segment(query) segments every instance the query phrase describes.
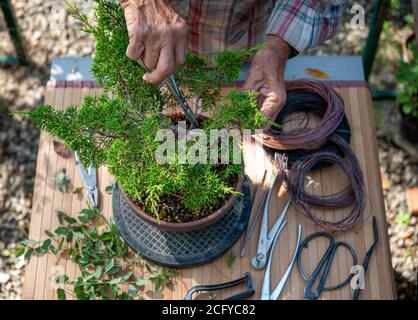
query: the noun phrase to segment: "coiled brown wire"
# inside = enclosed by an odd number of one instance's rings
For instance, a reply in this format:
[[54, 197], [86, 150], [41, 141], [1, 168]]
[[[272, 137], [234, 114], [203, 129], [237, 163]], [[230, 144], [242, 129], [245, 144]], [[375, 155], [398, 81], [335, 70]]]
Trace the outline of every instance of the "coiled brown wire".
[[[344, 118], [344, 107], [342, 99], [335, 91], [322, 82], [309, 80], [289, 81], [286, 86], [288, 92], [293, 91], [311, 92], [320, 95], [327, 103], [321, 108], [326, 108], [324, 115], [319, 125], [315, 129], [299, 128], [288, 132], [268, 130], [264, 135], [264, 146], [277, 150], [291, 150], [302, 149], [314, 144], [321, 143], [328, 139], [342, 151], [343, 157], [331, 152], [321, 151], [306, 155], [295, 161], [291, 169], [287, 171], [285, 161], [278, 165], [284, 167], [280, 169], [287, 172], [284, 176], [288, 192], [297, 209], [319, 227], [331, 232], [343, 231], [351, 228], [361, 219], [365, 204], [365, 189], [362, 171], [357, 158], [347, 142], [334, 132]], [[346, 175], [350, 182], [350, 186], [333, 195], [317, 196], [305, 191], [305, 180], [308, 175], [320, 163], [337, 164]], [[352, 206], [350, 213], [339, 221], [331, 221], [321, 218], [314, 213], [313, 208], [328, 209], [348, 207]]]
[[[319, 227], [331, 232], [343, 231], [352, 228], [361, 219], [365, 204], [365, 190], [363, 176], [358, 160], [348, 144], [340, 137], [333, 135], [329, 138], [344, 151], [345, 159], [331, 152], [318, 152], [298, 160], [287, 173], [284, 177], [289, 195], [299, 211], [311, 220]], [[323, 161], [338, 165], [345, 174], [350, 182], [349, 186], [337, 193], [331, 195], [319, 196], [308, 193], [305, 189], [305, 180], [309, 173], [316, 164]], [[328, 209], [348, 207], [352, 206], [350, 213], [345, 217], [337, 221], [331, 221], [321, 218], [314, 213], [313, 208]]]
[[278, 150], [289, 150], [302, 149], [308, 146], [323, 142], [323, 140], [332, 135], [341, 122], [344, 116], [344, 111], [342, 98], [332, 89], [322, 82], [310, 80], [299, 80], [286, 82], [286, 88], [287, 92], [298, 91], [311, 92], [319, 95], [326, 101], [327, 109], [324, 114], [320, 123], [316, 128], [300, 128], [292, 130], [288, 132], [267, 130], [264, 134], [264, 145], [270, 148]]

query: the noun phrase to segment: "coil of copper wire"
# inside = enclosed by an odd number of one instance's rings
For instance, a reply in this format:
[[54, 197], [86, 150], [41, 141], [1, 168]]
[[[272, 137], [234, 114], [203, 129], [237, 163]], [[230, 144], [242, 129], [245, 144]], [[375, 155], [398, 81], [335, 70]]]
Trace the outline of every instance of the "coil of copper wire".
[[[361, 218], [365, 203], [365, 190], [362, 171], [359, 163], [349, 144], [351, 135], [349, 124], [345, 116], [342, 98], [332, 89], [322, 82], [309, 80], [289, 81], [286, 88], [290, 99], [275, 121], [281, 125], [288, 114], [301, 111], [315, 114], [321, 118], [320, 123], [315, 128], [299, 127], [290, 131], [286, 131], [272, 127], [264, 133], [264, 144], [267, 149], [286, 153], [289, 165], [285, 179], [288, 192], [297, 209], [319, 227], [331, 232], [342, 231], [352, 228]], [[348, 178], [350, 185], [341, 191], [334, 194], [323, 196], [317, 196], [305, 191], [305, 181], [311, 171], [332, 165], [338, 165]], [[315, 214], [315, 208], [326, 209], [344, 208], [351, 207], [350, 212], [343, 218], [338, 221], [330, 221], [322, 218]], [[317, 144], [321, 147], [314, 149], [309, 149], [308, 147]]]
[[[331, 152], [318, 152], [303, 158], [294, 163], [293, 167], [289, 170], [285, 176], [287, 190], [298, 210], [310, 219], [316, 225], [322, 229], [332, 232], [343, 231], [352, 228], [356, 223], [360, 221], [365, 205], [365, 189], [362, 171], [359, 163], [354, 153], [348, 144], [343, 139], [333, 134], [330, 138], [340, 147], [345, 154], [345, 159]], [[305, 190], [305, 180], [316, 163], [324, 161], [338, 165], [347, 177], [350, 183], [349, 186], [337, 193], [324, 196], [313, 195]], [[337, 221], [331, 221], [321, 218], [315, 214], [313, 208], [328, 209], [348, 207], [352, 206], [348, 215]]]
[[290, 81], [286, 83], [286, 89], [289, 94], [293, 92], [305, 92], [317, 94], [326, 102], [326, 110], [318, 126], [314, 128], [297, 128], [287, 132], [275, 130], [271, 128], [264, 132], [264, 145], [275, 150], [289, 150], [302, 149], [308, 146], [322, 143], [328, 137], [335, 132], [344, 117], [344, 110], [342, 98], [333, 90], [328, 86], [322, 82], [310, 80], [300, 80], [296, 81]]

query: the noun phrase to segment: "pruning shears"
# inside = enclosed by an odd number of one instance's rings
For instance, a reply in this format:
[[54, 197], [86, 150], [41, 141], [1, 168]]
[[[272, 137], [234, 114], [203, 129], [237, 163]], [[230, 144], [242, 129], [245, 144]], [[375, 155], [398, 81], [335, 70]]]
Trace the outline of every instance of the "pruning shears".
[[98, 194], [97, 181], [97, 174], [96, 169], [93, 165], [89, 165], [89, 166], [86, 171], [80, 160], [79, 156], [77, 152], [74, 152], [74, 156], [76, 161], [76, 165], [78, 166], [83, 182], [87, 189], [86, 195], [88, 200], [92, 206], [92, 207], [97, 208], [99, 204]]
[[[261, 294], [261, 300], [277, 300], [281, 294], [284, 288], [289, 277], [297, 256], [299, 250], [301, 239], [302, 227], [299, 223], [298, 228], [298, 234], [297, 241], [294, 253], [290, 263], [286, 271], [281, 279], [275, 288], [271, 293], [270, 290], [270, 278], [272, 258], [274, 248], [278, 238], [279, 232], [277, 233], [272, 241], [272, 248], [270, 252], [269, 259], [265, 273], [263, 283]], [[285, 223], [281, 226], [283, 227]]]
[[[163, 82], [166, 84], [177, 99], [186, 117], [189, 121], [191, 123], [192, 127], [197, 127], [198, 125], [196, 118], [194, 114], [187, 101], [181, 93], [181, 92], [173, 75], [172, 74]], [[141, 64], [145, 69], [147, 72], [151, 72], [151, 71], [145, 64], [141, 58]]]

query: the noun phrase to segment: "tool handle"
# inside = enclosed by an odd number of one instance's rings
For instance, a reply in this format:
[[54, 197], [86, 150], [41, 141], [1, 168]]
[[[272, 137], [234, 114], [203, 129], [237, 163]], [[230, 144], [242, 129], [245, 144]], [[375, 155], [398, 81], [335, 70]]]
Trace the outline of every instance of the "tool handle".
[[252, 284], [252, 280], [251, 273], [247, 272], [246, 272], [244, 277], [228, 282], [220, 284], [210, 285], [200, 285], [192, 287], [187, 293], [184, 299], [185, 300], [192, 300], [193, 293], [204, 291], [216, 291], [225, 289], [233, 287], [239, 285], [243, 283], [247, 283], [247, 291], [251, 291], [253, 289]]
[[[368, 266], [376, 244], [375, 242], [369, 249], [367, 253], [366, 254], [362, 267], [363, 267], [363, 271], [364, 277], [365, 277]], [[359, 287], [357, 287], [354, 291], [353, 295], [352, 300], [358, 300], [361, 292], [361, 288]]]

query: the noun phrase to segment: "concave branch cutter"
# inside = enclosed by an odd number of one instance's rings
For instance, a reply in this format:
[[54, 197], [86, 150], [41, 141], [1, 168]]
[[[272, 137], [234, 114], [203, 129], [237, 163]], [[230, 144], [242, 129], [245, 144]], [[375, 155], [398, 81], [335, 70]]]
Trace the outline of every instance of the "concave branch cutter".
[[[281, 230], [283, 229], [287, 212], [291, 203], [291, 200], [288, 201], [279, 217], [270, 231], [268, 231], [269, 204], [276, 180], [282, 175], [282, 170], [278, 169], [272, 176], [265, 200], [263, 206], [263, 215], [261, 223], [260, 230], [257, 252], [252, 261], [252, 266], [256, 269], [263, 269], [267, 262], [268, 253], [271, 248], [273, 243], [273, 239], [280, 234]], [[275, 160], [276, 164], [284, 161], [284, 158], [280, 155], [276, 153], [275, 156]]]
[[[173, 75], [172, 74], [163, 82], [167, 85], [178, 101], [182, 109], [190, 123], [191, 123], [192, 127], [197, 127], [198, 125], [196, 118], [194, 113], [190, 107], [187, 101], [181, 93], [181, 92]], [[141, 58], [141, 62], [142, 68], [143, 66], [145, 70], [150, 73], [151, 71], [145, 64]]]
[[87, 171], [85, 168], [82, 164], [80, 160], [79, 156], [77, 152], [74, 152], [74, 156], [76, 161], [76, 165], [78, 166], [83, 182], [87, 189], [87, 190], [86, 194], [89, 201], [92, 206], [93, 207], [97, 208], [99, 204], [98, 194], [97, 181], [97, 176], [96, 169], [94, 166], [90, 165], [87, 169]]
[[[296, 259], [299, 250], [301, 239], [302, 227], [299, 223], [298, 228], [298, 234], [297, 241], [293, 256], [289, 265], [286, 271], [276, 287], [271, 294], [270, 291], [270, 278], [272, 258], [275, 245], [277, 241], [280, 232], [276, 233], [272, 242], [272, 248], [270, 252], [269, 259], [265, 273], [263, 283], [261, 295], [261, 300], [277, 300], [282, 292], [285, 286], [290, 274]], [[286, 223], [286, 221], [282, 224], [281, 229], [282, 229]]]

